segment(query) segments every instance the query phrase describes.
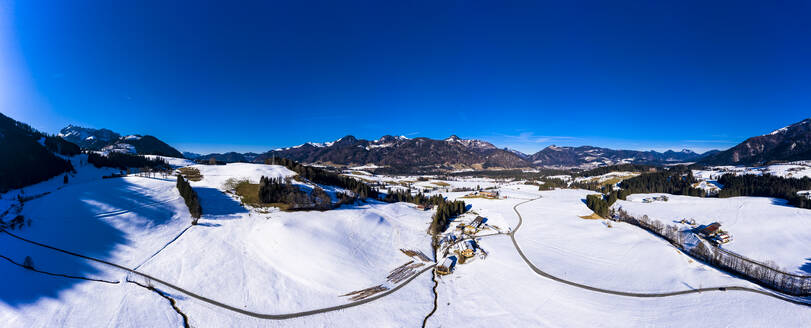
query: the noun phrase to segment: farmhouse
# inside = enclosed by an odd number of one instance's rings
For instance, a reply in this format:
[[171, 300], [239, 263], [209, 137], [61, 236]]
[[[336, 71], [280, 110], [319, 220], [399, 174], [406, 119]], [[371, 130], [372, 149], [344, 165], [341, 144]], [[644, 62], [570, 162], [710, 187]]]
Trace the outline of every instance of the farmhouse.
[[499, 193], [497, 192], [496, 192], [483, 191], [479, 193], [481, 197], [482, 197], [490, 199], [496, 199], [499, 197]]
[[456, 262], [456, 260], [455, 256], [451, 256], [444, 259], [442, 263], [438, 266], [436, 268], [436, 273], [440, 275], [446, 275], [451, 273]]
[[464, 247], [462, 251], [461, 250], [461, 255], [467, 258], [473, 257], [475, 254], [476, 245], [475, 241], [471, 240], [469, 240], [464, 243]]
[[720, 228], [721, 224], [717, 222], [714, 222], [710, 224], [706, 226], [705, 226], [698, 231], [700, 234], [706, 237], [711, 237], [716, 235], [720, 230]]

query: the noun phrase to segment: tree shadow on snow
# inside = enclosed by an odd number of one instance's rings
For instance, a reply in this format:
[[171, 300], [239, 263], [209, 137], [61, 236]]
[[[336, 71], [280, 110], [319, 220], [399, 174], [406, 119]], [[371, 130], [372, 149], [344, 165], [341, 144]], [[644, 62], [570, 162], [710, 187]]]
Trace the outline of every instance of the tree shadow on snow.
[[811, 274], [811, 258], [808, 258], [805, 260], [809, 262], [804, 263], [799, 269], [804, 272], [810, 274]]
[[[240, 214], [248, 213], [249, 211], [236, 201], [218, 189], [205, 187], [193, 187], [199, 198], [203, 211], [203, 218], [207, 219], [217, 219], [221, 220], [226, 219], [234, 219], [238, 218]], [[220, 216], [215, 218], [209, 216]]]
[[[176, 215], [175, 205], [168, 199], [157, 199], [153, 197], [167, 197], [165, 193], [159, 196], [149, 196], [145, 191], [153, 192], [148, 188], [131, 183], [124, 179], [109, 179], [96, 182], [68, 185], [59, 191], [25, 203], [22, 214], [32, 221], [31, 226], [9, 231], [23, 238], [84, 255], [125, 265], [142, 259], [126, 258], [127, 251], [131, 251], [137, 236], [126, 232], [143, 232], [166, 223]], [[48, 272], [108, 280], [120, 280], [120, 274], [110, 274], [118, 270], [105, 265], [22, 241], [0, 232], [0, 254], [22, 264], [26, 256], [31, 256], [35, 268]], [[0, 261], [0, 275], [5, 283], [0, 290], [0, 303], [20, 308], [44, 299], [59, 299], [63, 291], [69, 290], [80, 284], [101, 284], [96, 282], [46, 275], [22, 268], [7, 261]]]

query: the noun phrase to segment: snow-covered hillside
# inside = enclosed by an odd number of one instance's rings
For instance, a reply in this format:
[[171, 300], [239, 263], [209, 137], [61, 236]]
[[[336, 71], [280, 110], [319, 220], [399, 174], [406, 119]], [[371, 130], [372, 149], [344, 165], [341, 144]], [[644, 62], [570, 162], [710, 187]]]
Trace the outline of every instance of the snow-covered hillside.
[[[457, 266], [453, 274], [441, 277], [438, 289], [438, 309], [428, 322], [428, 327], [439, 327], [451, 322], [464, 322], [471, 327], [565, 326], [569, 327], [686, 326], [706, 324], [704, 314], [710, 309], [714, 313], [713, 321], [725, 326], [802, 326], [811, 316], [811, 309], [754, 293], [716, 291], [664, 297], [631, 297], [606, 294], [555, 282], [532, 271], [518, 254], [508, 235], [495, 235], [478, 241], [488, 252], [486, 259]], [[659, 238], [630, 225], [617, 223], [610, 229], [600, 220], [585, 220], [578, 216], [590, 213], [581, 200], [591, 192], [578, 190], [532, 191], [521, 185], [504, 186], [500, 191], [508, 198], [496, 200], [473, 199], [473, 210], [498, 222], [509, 222], [514, 227], [518, 220], [512, 206], [525, 202], [517, 207], [523, 218], [523, 224], [515, 236], [517, 243], [536, 266], [549, 273], [578, 283], [610, 289], [648, 293], [688, 290], [723, 285], [755, 286], [747, 282], [693, 261]], [[541, 197], [533, 201], [526, 200]]]
[[669, 225], [684, 218], [693, 219], [699, 224], [721, 223], [721, 228], [731, 234], [733, 241], [721, 247], [762, 262], [772, 261], [788, 271], [806, 275], [811, 274], [811, 263], [809, 257], [811, 246], [808, 242], [811, 238], [811, 210], [785, 206], [785, 200], [761, 197], [704, 198], [668, 195], [669, 201], [661, 202], [643, 203], [641, 199], [660, 194], [636, 194], [628, 197], [628, 201], [619, 201], [613, 206], [621, 207], [634, 216], [646, 215]]
[[[198, 294], [235, 307], [267, 314], [283, 314], [349, 304], [354, 300], [342, 295], [380, 285], [393, 290], [399, 285], [387, 280], [388, 272], [414, 259], [402, 253], [401, 248], [431, 255], [430, 238], [425, 232], [430, 222], [430, 213], [416, 210], [412, 205], [375, 203], [346, 207], [326, 212], [275, 212], [261, 215], [249, 212], [220, 188], [227, 178], [247, 178], [255, 181], [261, 176], [289, 176], [294, 174], [283, 167], [254, 164], [230, 164], [226, 166], [199, 166], [204, 180], [193, 183], [205, 210], [199, 225], [190, 227], [191, 218], [171, 179], [132, 177], [103, 180], [99, 178], [68, 185], [40, 198], [26, 202], [21, 214], [33, 221], [31, 225], [12, 231], [15, 235], [138, 270]], [[20, 264], [30, 255], [37, 270], [64, 275], [103, 280], [107, 282], [58, 277], [25, 269], [8, 261], [0, 264], [3, 277], [20, 283], [0, 291], [0, 321], [11, 327], [90, 326], [180, 326], [182, 319], [162, 296], [127, 281], [131, 280], [144, 284], [149, 282], [137, 276], [115, 268], [30, 244], [0, 233], [0, 254]], [[353, 326], [354, 320], [344, 314], [376, 319], [391, 326], [401, 322], [419, 322], [431, 306], [430, 276], [421, 274], [408, 286], [369, 306], [285, 321], [280, 324], [307, 327], [337, 320], [339, 326]], [[266, 326], [268, 322], [217, 308], [152, 281], [159, 290], [169, 293], [195, 327]], [[422, 263], [420, 270], [430, 268], [431, 263]]]
[[[26, 194], [45, 194], [26, 202], [20, 211], [32, 224], [9, 231], [17, 236], [120, 265], [184, 289], [178, 289], [125, 270], [30, 243], [0, 232], [0, 276], [11, 283], [0, 289], [0, 321], [3, 327], [179, 327], [187, 323], [194, 327], [359, 327], [419, 327], [434, 307], [431, 236], [427, 234], [433, 212], [420, 210], [412, 204], [369, 201], [328, 211], [287, 212], [246, 208], [224, 188], [229, 179], [259, 180], [259, 176], [292, 177], [295, 173], [281, 166], [255, 164], [195, 165], [203, 179], [191, 183], [201, 200], [204, 215], [195, 227], [173, 179], [135, 177], [100, 179], [114, 170], [92, 168], [76, 158], [78, 172], [66, 186], [56, 179], [26, 188]], [[497, 187], [498, 199], [464, 198], [469, 192], [441, 192], [452, 199], [464, 200], [471, 208], [451, 225], [483, 216], [490, 227], [477, 243], [488, 255], [471, 259], [438, 279], [436, 310], [426, 321], [427, 328], [463, 324], [475, 327], [510, 326], [681, 326], [705, 324], [704, 314], [711, 309], [717, 322], [733, 326], [802, 326], [811, 319], [811, 308], [753, 292], [712, 290], [691, 294], [694, 289], [723, 286], [740, 286], [771, 293], [758, 286], [695, 261], [658, 237], [628, 224], [580, 218], [590, 213], [583, 201], [589, 190], [538, 191], [538, 187], [521, 181], [463, 178], [442, 181], [434, 177], [385, 177], [358, 174], [372, 181], [434, 189]], [[634, 195], [618, 204], [629, 210], [667, 221], [685, 216], [716, 218], [737, 238], [729, 247], [748, 256], [780, 253], [772, 260], [802, 272], [810, 234], [803, 230], [807, 210], [786, 207], [765, 198], [707, 199], [671, 196], [669, 202], [641, 203], [638, 198], [646, 195]], [[633, 297], [600, 292], [554, 280], [535, 271], [533, 267], [559, 279], [613, 291], [637, 293], [688, 292], [684, 295], [660, 297]], [[18, 190], [3, 195], [3, 209], [14, 204]], [[27, 256], [32, 259], [35, 271], [21, 267]], [[174, 166], [192, 163], [169, 159]]]

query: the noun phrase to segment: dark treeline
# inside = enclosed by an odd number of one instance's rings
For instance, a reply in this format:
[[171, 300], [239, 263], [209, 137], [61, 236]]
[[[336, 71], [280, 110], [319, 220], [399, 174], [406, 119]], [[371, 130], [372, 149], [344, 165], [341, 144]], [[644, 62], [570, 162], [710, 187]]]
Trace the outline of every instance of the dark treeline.
[[266, 160], [266, 164], [282, 165], [297, 173], [299, 177], [306, 179], [314, 183], [318, 184], [336, 186], [353, 192], [360, 199], [373, 198], [377, 199], [379, 195], [378, 191], [362, 181], [349, 177], [341, 175], [338, 173], [326, 170], [322, 168], [307, 166], [291, 160], [283, 158], [275, 158]]
[[316, 187], [309, 193], [292, 183], [288, 179], [276, 178], [272, 178], [261, 176], [258, 191], [258, 198], [260, 202], [267, 204], [279, 203], [287, 205], [287, 210], [328, 210], [336, 206], [355, 202], [358, 198], [342, 193], [335, 193], [338, 200], [337, 204], [333, 205], [332, 200], [328, 193], [321, 188]]
[[540, 168], [532, 171], [525, 171], [520, 169], [500, 170], [490, 170], [466, 172], [459, 172], [451, 173], [450, 176], [463, 177], [482, 177], [498, 179], [508, 179], [531, 180], [541, 180], [544, 176], [561, 175], [566, 175], [571, 173], [571, 171], [545, 168]]
[[539, 182], [543, 182], [539, 184], [539, 190], [542, 191], [549, 190], [553, 190], [557, 188], [565, 188], [568, 186], [567, 182], [561, 179], [551, 178], [543, 178], [539, 180]]
[[202, 214], [202, 208], [197, 194], [190, 185], [188, 181], [183, 178], [182, 175], [177, 175], [177, 188], [180, 194], [183, 198], [193, 219], [191, 224], [196, 225], [198, 220]]
[[[634, 193], [668, 193], [676, 195], [699, 196], [706, 196], [706, 192], [691, 186], [698, 181], [692, 176], [692, 171], [683, 166], [677, 166], [661, 171], [642, 174], [636, 177], [624, 180], [618, 184], [623, 191], [624, 196]], [[620, 199], [626, 199], [623, 195]]]
[[141, 155], [136, 155], [117, 152], [111, 152], [106, 155], [101, 155], [95, 152], [88, 152], [88, 163], [92, 164], [96, 167], [109, 167], [124, 170], [128, 168], [140, 168], [163, 169], [169, 169], [170, 167], [168, 163], [162, 159], [158, 158], [152, 159], [147, 158]]
[[455, 200], [453, 201], [443, 201], [436, 205], [436, 213], [434, 214], [430, 232], [438, 234], [446, 231], [449, 226], [452, 219], [453, 218], [466, 212], [466, 205], [464, 201]]
[[45, 148], [52, 152], [58, 153], [62, 155], [69, 156], [74, 156], [80, 154], [81, 150], [79, 146], [63, 139], [57, 136], [46, 136], [44, 142]]
[[603, 183], [599, 181], [581, 181], [579, 182], [572, 182], [569, 186], [570, 188], [577, 189], [581, 189], [594, 191], [598, 191], [598, 192], [602, 191], [603, 187]]
[[[55, 155], [48, 149], [47, 144], [54, 143], [65, 144], [66, 154], [69, 154], [68, 148], [72, 148], [70, 143], [58, 137], [49, 137], [37, 131], [26, 124], [12, 119], [0, 113], [0, 159], [0, 193], [19, 188], [44, 181], [66, 172], [75, 171], [71, 163]], [[39, 142], [44, 138], [45, 148]]]
[[608, 217], [610, 211], [610, 207], [616, 200], [616, 193], [612, 193], [614, 196], [613, 201], [609, 203], [609, 201], [601, 194], [595, 194], [587, 195], [586, 200], [586, 204], [588, 208], [598, 215], [604, 218]]
[[811, 199], [796, 193], [799, 191], [811, 190], [811, 179], [804, 177], [800, 179], [794, 178], [786, 178], [770, 175], [743, 175], [725, 174], [718, 179], [718, 182], [723, 185], [723, 189], [719, 191], [718, 196], [722, 198], [741, 196], [753, 196], [783, 198], [791, 205], [803, 208], [811, 208]]
[[802, 296], [811, 295], [811, 276], [805, 276], [788, 273], [781, 270], [772, 265], [757, 262], [708, 243], [701, 241], [694, 247], [687, 249], [685, 245], [685, 237], [692, 232], [686, 231], [679, 231], [676, 226], [666, 225], [657, 220], [653, 220], [644, 215], [640, 218], [635, 218], [620, 208], [614, 214], [614, 219], [635, 225], [663, 238], [675, 246], [694, 257], [711, 265], [741, 276], [749, 280], [774, 290], [791, 295]]
[[434, 167], [429, 167], [406, 165], [397, 165], [395, 164], [375, 169], [374, 172], [375, 174], [398, 175], [434, 175], [443, 174], [448, 171], [454, 170], [454, 168], [450, 166], [445, 165]]
[[428, 197], [421, 193], [412, 194], [411, 190], [404, 190], [392, 191], [390, 188], [383, 200], [387, 202], [407, 202], [425, 206], [434, 206], [436, 209], [430, 229], [432, 233], [442, 233], [450, 226], [451, 219], [466, 212], [467, 208], [465, 202], [460, 200], [448, 201], [443, 195], [435, 195]]

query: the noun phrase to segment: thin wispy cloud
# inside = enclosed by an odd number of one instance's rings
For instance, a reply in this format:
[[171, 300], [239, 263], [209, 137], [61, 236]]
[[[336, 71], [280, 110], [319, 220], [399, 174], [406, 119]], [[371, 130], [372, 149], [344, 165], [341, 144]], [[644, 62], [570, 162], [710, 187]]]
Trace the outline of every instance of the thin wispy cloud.
[[737, 141], [729, 140], [709, 139], [693, 139], [691, 140], [682, 140], [682, 142], [689, 143], [703, 143], [722, 144], [732, 144], [736, 142]]
[[494, 139], [500, 139], [509, 140], [514, 142], [525, 143], [545, 143], [566, 141], [570, 141], [583, 140], [579, 137], [569, 136], [552, 136], [536, 135], [532, 132], [524, 132], [517, 135], [502, 134], [498, 134], [494, 135]]

